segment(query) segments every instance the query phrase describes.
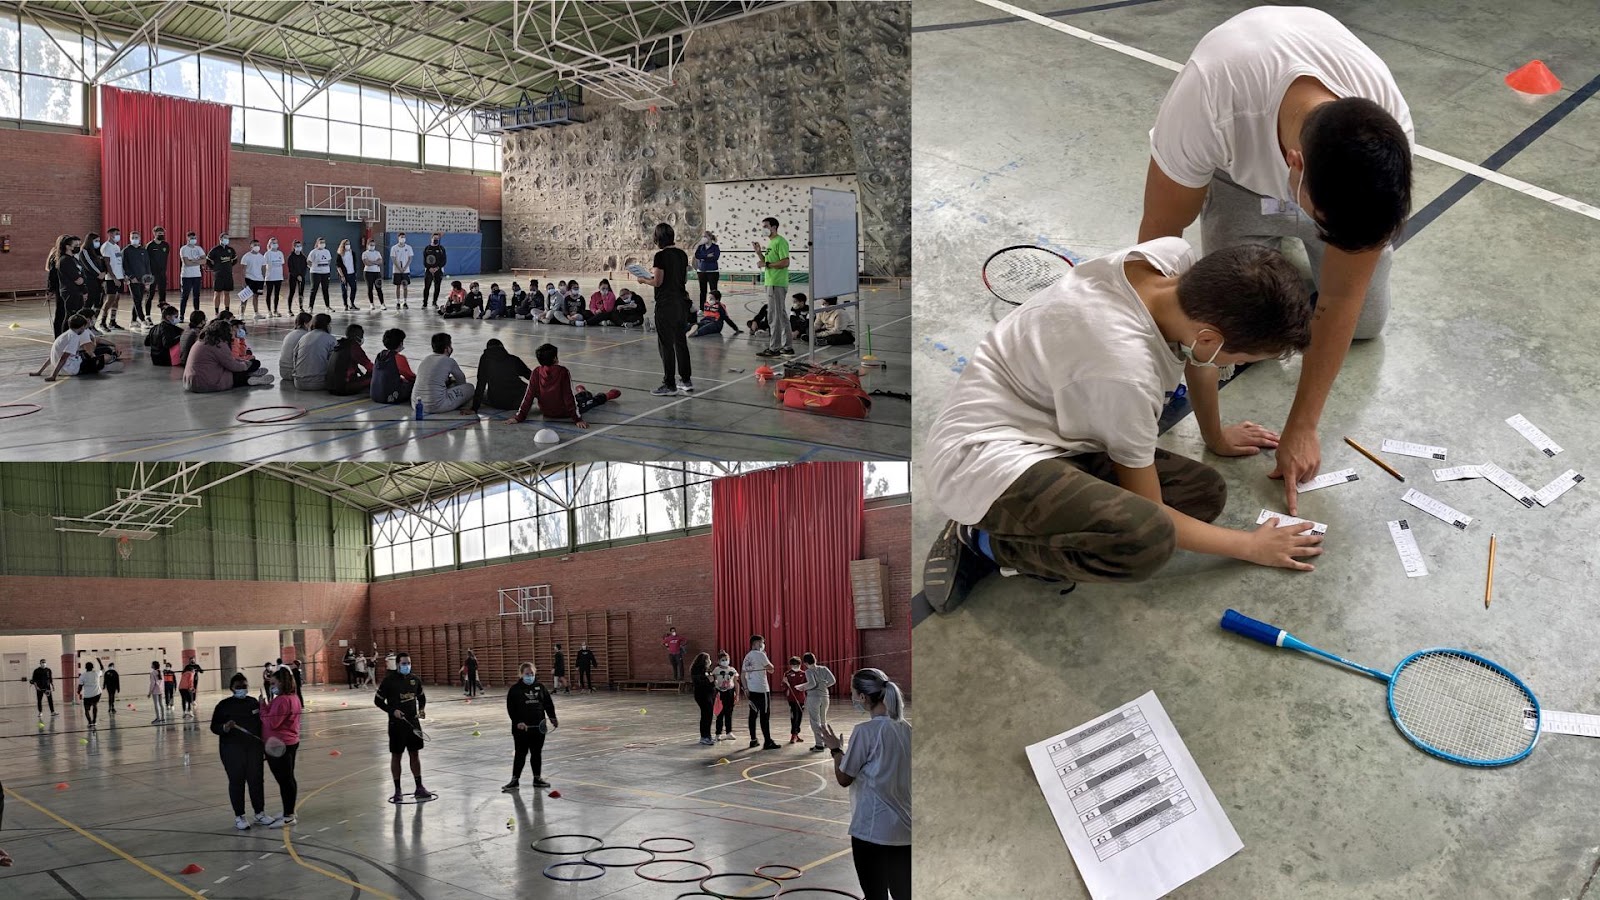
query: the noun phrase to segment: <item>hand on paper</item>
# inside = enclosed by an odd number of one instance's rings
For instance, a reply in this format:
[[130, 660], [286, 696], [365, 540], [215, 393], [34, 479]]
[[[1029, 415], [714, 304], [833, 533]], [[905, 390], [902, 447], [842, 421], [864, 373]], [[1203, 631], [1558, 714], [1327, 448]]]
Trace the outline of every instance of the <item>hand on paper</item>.
[[1280, 435], [1248, 420], [1237, 424], [1224, 427], [1219, 440], [1216, 444], [1208, 444], [1208, 449], [1216, 455], [1230, 457], [1256, 455], [1263, 449], [1276, 449], [1279, 445]]
[[1247, 545], [1241, 558], [1263, 566], [1287, 568], [1303, 571], [1314, 571], [1314, 566], [1300, 558], [1319, 555], [1323, 552], [1321, 546], [1322, 536], [1311, 532], [1315, 523], [1307, 522], [1296, 526], [1278, 527], [1279, 519], [1271, 518], [1246, 535]]
[[1298, 515], [1297, 485], [1310, 480], [1316, 475], [1320, 467], [1320, 442], [1314, 429], [1289, 426], [1281, 435], [1276, 451], [1276, 464], [1269, 477], [1284, 480], [1287, 510], [1290, 515]]

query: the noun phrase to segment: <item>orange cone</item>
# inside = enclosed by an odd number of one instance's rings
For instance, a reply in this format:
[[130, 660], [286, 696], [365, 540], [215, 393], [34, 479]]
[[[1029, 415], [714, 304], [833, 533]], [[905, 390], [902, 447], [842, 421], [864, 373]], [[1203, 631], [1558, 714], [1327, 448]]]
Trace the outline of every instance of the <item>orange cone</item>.
[[330, 757], [338, 757], [342, 756], [342, 752], [338, 750], [330, 751]]
[[63, 791], [68, 789], [69, 785], [65, 782], [55, 784], [55, 790], [59, 791]]
[[558, 790], [553, 790], [547, 795], [553, 799], [558, 799], [562, 796]]
[[1561, 82], [1542, 61], [1536, 59], [1508, 74], [1504, 79], [1507, 85], [1519, 92], [1536, 95], [1546, 95], [1559, 91], [1562, 86]]
[[192, 875], [200, 873], [204, 871], [203, 867], [192, 863], [184, 867], [180, 872], [180, 874], [187, 875]]

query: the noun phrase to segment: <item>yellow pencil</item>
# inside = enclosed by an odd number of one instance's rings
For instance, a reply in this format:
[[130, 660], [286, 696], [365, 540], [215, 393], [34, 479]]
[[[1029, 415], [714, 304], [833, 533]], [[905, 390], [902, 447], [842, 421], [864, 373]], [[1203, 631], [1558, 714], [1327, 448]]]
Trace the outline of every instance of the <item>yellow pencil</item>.
[[1494, 533], [1491, 534], [1489, 549], [1486, 584], [1484, 598], [1485, 610], [1489, 609], [1492, 591], [1493, 580], [1496, 549], [1496, 537]]
[[1405, 478], [1397, 471], [1381, 459], [1365, 448], [1348, 437], [1344, 437], [1345, 442], [1398, 480], [1404, 482]]

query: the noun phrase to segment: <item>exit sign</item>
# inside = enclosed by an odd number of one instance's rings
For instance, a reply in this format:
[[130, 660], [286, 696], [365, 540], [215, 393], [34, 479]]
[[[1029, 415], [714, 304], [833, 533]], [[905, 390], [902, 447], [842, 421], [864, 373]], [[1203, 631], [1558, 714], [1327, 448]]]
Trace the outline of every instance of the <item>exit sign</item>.
[[288, 225], [300, 225], [298, 214], [289, 216]]

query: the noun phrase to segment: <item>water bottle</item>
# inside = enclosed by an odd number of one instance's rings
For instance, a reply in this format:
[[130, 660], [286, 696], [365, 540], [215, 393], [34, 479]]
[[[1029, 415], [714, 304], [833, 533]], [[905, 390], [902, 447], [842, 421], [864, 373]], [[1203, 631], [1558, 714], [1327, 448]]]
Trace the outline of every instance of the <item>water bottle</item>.
[[183, 766], [190, 766], [190, 754], [186, 752], [183, 756]]
[[426, 415], [423, 402], [420, 399], [415, 402], [415, 419], [419, 421], [426, 419]]

